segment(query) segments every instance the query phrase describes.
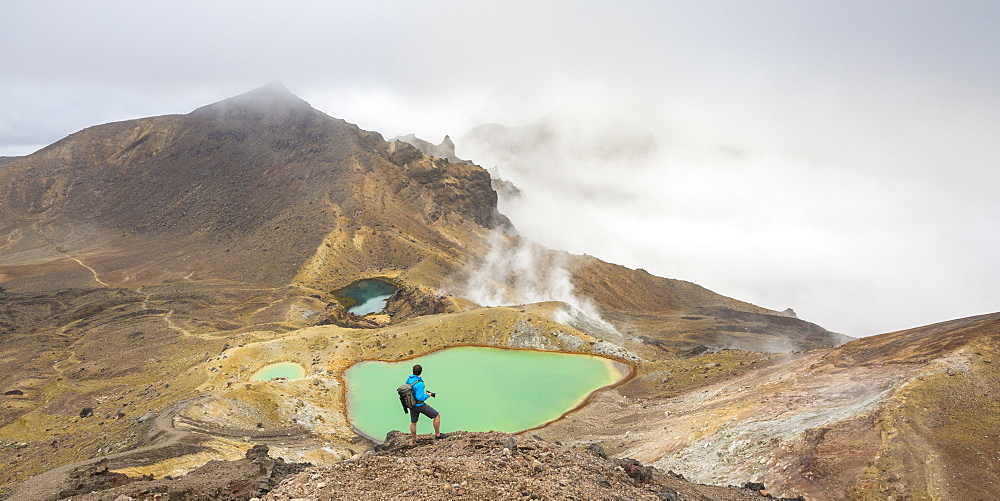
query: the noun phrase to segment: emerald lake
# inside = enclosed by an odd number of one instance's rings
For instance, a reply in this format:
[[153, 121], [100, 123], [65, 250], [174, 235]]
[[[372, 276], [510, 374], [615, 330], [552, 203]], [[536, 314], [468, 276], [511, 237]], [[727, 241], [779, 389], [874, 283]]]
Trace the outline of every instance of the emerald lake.
[[292, 362], [281, 362], [268, 365], [262, 368], [253, 374], [250, 379], [253, 381], [268, 381], [274, 378], [284, 378], [290, 380], [302, 378], [305, 374], [304, 368], [299, 364]]
[[[443, 350], [403, 362], [366, 361], [355, 364], [345, 372], [348, 418], [352, 425], [363, 434], [381, 441], [389, 430], [409, 431], [409, 415], [404, 413], [395, 391], [411, 373], [413, 364], [423, 365], [423, 377], [427, 390], [437, 393], [437, 397], [428, 399], [427, 403], [440, 412], [442, 417], [442, 432], [458, 430], [518, 432], [546, 424], [578, 406], [593, 391], [619, 381], [626, 376], [612, 360], [595, 356], [524, 350], [476, 347], [457, 347]], [[418, 425], [418, 433], [433, 433], [432, 421], [421, 415]]]
[[338, 295], [351, 298], [354, 302], [347, 310], [350, 313], [362, 316], [372, 313], [379, 313], [385, 308], [387, 299], [399, 288], [387, 281], [376, 279], [368, 279], [359, 281], [337, 292]]

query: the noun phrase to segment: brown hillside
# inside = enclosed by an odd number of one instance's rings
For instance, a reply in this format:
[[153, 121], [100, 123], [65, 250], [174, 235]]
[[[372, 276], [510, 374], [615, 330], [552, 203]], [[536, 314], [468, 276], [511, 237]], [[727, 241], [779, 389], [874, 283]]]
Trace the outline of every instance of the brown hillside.
[[624, 333], [635, 337], [648, 347], [661, 348], [669, 346], [677, 353], [701, 347], [714, 350], [730, 348], [754, 351], [783, 352], [824, 348], [838, 345], [852, 339], [808, 322], [718, 294], [690, 282], [653, 276], [643, 269], [633, 270], [586, 256], [576, 256], [571, 266], [576, 285], [583, 296], [594, 299], [600, 306], [606, 317]]
[[[90, 127], [29, 156], [10, 162], [0, 169], [0, 228], [7, 237], [0, 272], [7, 288], [31, 290], [76, 285], [138, 286], [187, 279], [222, 279], [276, 287], [297, 280], [321, 288], [380, 272], [418, 268], [420, 259], [461, 260], [469, 241], [455, 242], [454, 234], [475, 236], [503, 220], [495, 214], [495, 197], [487, 173], [476, 167], [427, 158], [406, 145], [385, 143], [380, 135], [323, 115], [276, 83], [194, 111], [190, 114], [143, 119]], [[337, 260], [338, 266], [325, 266], [323, 262]]]

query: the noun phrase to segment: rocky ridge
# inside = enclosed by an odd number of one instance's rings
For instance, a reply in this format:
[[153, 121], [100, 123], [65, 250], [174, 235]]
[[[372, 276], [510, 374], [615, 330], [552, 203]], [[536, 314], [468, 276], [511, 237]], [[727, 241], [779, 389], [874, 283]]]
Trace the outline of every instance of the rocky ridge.
[[440, 440], [423, 437], [414, 445], [407, 434], [391, 431], [383, 444], [357, 458], [329, 466], [308, 469], [283, 481], [276, 489], [264, 496], [264, 501], [289, 501], [295, 499], [471, 499], [494, 500], [521, 499], [668, 500], [763, 500], [762, 486], [756, 489], [699, 485], [685, 481], [682, 476], [643, 465], [634, 460], [609, 458], [601, 446], [570, 447], [529, 436], [517, 436], [494, 432], [467, 433], [455, 432]]

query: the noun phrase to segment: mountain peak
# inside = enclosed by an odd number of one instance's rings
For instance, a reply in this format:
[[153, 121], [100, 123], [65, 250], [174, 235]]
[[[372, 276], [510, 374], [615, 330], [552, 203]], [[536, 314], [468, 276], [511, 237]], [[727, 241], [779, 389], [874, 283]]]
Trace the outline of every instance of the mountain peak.
[[292, 94], [284, 84], [279, 80], [275, 79], [262, 86], [254, 91], [267, 91], [274, 92], [283, 93], [291, 95]]
[[313, 109], [309, 103], [295, 95], [282, 83], [278, 80], [274, 80], [260, 87], [245, 93], [196, 109], [192, 114], [223, 114], [228, 115], [232, 113], [246, 112], [269, 115], [285, 112], [301, 112]]

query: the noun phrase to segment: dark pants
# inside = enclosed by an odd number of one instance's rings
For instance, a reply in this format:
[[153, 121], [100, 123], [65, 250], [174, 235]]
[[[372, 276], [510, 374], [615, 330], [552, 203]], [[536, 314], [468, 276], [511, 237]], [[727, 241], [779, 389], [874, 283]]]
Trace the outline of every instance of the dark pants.
[[432, 419], [438, 416], [439, 412], [427, 404], [422, 404], [424, 405], [415, 406], [410, 409], [410, 415], [411, 423], [416, 423], [418, 420], [420, 414], [423, 414]]

